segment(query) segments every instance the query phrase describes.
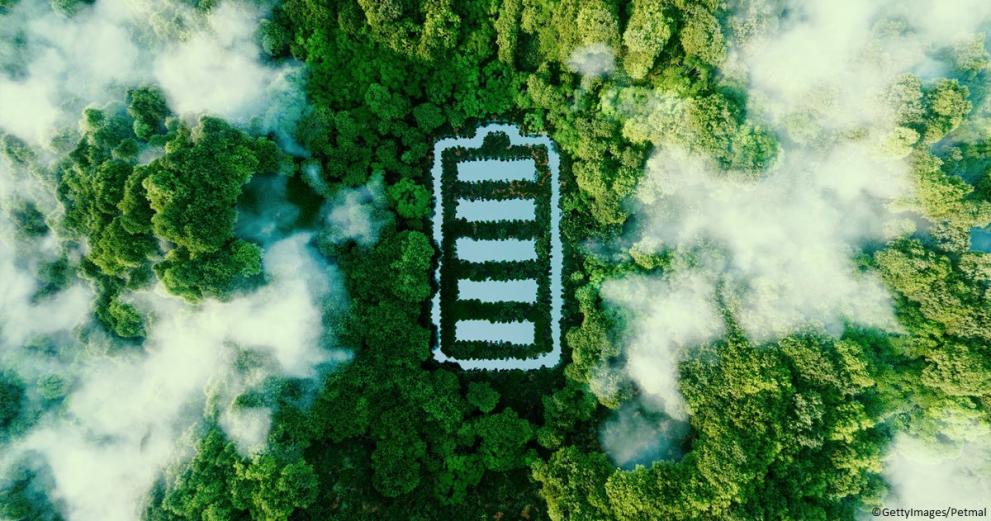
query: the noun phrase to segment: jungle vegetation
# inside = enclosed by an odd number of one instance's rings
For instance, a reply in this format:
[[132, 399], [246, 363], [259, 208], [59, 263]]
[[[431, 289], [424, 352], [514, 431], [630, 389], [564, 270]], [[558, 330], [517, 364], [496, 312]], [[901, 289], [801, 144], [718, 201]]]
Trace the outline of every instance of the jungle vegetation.
[[[810, 331], [756, 346], [727, 314], [727, 336], [679, 366], [681, 391], [694, 414], [681, 458], [621, 470], [604, 453], [598, 437], [600, 422], [638, 393], [630, 381], [602, 387], [595, 370], [623, 359], [617, 320], [598, 295], [603, 281], [628, 273], [663, 273], [666, 259], [627, 255], [615, 263], [574, 246], [621, 238], [632, 216], [624, 203], [637, 185], [657, 133], [716, 159], [724, 168], [757, 173], [777, 157], [777, 139], [749, 120], [745, 96], [718, 81], [718, 68], [727, 55], [727, 3], [717, 0], [283, 0], [258, 27], [262, 46], [272, 63], [294, 59], [306, 63], [309, 109], [293, 136], [319, 165], [331, 192], [361, 185], [381, 174], [393, 213], [376, 244], [321, 244], [322, 253], [340, 264], [352, 303], [348, 317], [334, 326], [341, 343], [356, 350], [353, 361], [321, 380], [315, 398], [303, 401], [303, 382], [285, 381], [260, 398], [275, 411], [267, 452], [244, 457], [217, 426], [196, 442], [196, 455], [175, 483], [163, 482], [152, 492], [145, 515], [148, 520], [615, 519], [853, 519], [861, 506], [879, 503], [886, 489], [879, 470], [885, 448], [899, 428], [934, 437], [947, 408], [989, 422], [991, 404], [991, 255], [967, 251], [966, 232], [991, 220], [991, 181], [986, 160], [988, 135], [978, 137], [984, 147], [951, 144], [953, 132], [974, 132], [963, 120], [985, 96], [988, 60], [935, 82], [906, 79], [905, 152], [912, 161], [919, 205], [935, 224], [932, 232], [864, 252], [859, 264], [878, 273], [895, 296], [902, 335], [850, 327], [838, 338]], [[282, 153], [271, 136], [256, 136], [208, 116], [191, 125], [171, 115], [160, 93], [150, 87], [133, 90], [123, 105], [85, 111], [80, 139], [68, 145], [53, 179], [65, 210], [64, 233], [89, 245], [79, 270], [99, 289], [98, 320], [122, 340], [144, 336], [143, 316], [120, 295], [156, 280], [189, 301], [221, 297], [258, 281], [262, 247], [234, 235], [237, 197], [253, 175], [298, 175], [302, 161]], [[562, 232], [566, 245], [565, 358], [560, 367], [531, 372], [467, 373], [433, 361], [429, 309], [437, 247], [429, 238], [431, 148], [435, 140], [492, 120], [516, 122], [528, 132], [549, 134], [562, 150]], [[0, 517], [55, 519], [50, 505], [34, 497], [27, 472], [0, 491]], [[576, 46], [604, 42], [618, 50], [616, 75], [587, 81], [566, 65]], [[659, 92], [684, 98], [676, 113], [623, 121], [599, 100], [601, 92], [613, 92], [614, 106]], [[0, 437], [17, 425], [24, 383], [0, 372]], [[45, 233], [44, 218], [27, 206], [19, 212], [22, 234]], [[32, 152], [7, 135], [3, 153], [16, 161]], [[163, 147], [162, 155], [144, 164], [135, 154], [146, 144]], [[974, 185], [954, 174], [978, 171]], [[58, 267], [52, 269], [52, 292], [59, 286]]]

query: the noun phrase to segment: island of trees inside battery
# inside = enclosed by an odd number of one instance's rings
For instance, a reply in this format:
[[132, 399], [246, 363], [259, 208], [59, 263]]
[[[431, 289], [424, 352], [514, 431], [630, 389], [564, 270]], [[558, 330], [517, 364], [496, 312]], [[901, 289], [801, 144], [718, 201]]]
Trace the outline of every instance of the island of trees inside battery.
[[[428, 1], [419, 6], [396, 0], [325, 2], [286, 0], [261, 25], [262, 45], [272, 61], [299, 59], [308, 66], [307, 94], [314, 107], [300, 122], [294, 136], [309, 158], [285, 155], [271, 137], [256, 136], [211, 116], [190, 123], [172, 115], [160, 91], [135, 88], [121, 106], [85, 110], [79, 142], [63, 143], [64, 157], [47, 176], [66, 212], [57, 232], [89, 244], [81, 263], [68, 256], [41, 269], [46, 279], [36, 298], [60, 292], [74, 269], [98, 288], [97, 319], [117, 339], [138, 346], [146, 333], [144, 316], [121, 295], [159, 280], [169, 292], [188, 300], [220, 299], [262, 282], [262, 246], [236, 232], [237, 214], [252, 183], [283, 175], [301, 197], [301, 228], [326, 195], [381, 177], [388, 202], [377, 244], [315, 240], [322, 254], [339, 263], [351, 302], [348, 318], [333, 326], [342, 344], [355, 348], [354, 360], [324, 377], [311, 401], [299, 401], [300, 383], [287, 379], [261, 395], [244, 397], [274, 408], [269, 448], [259, 457], [245, 457], [217, 426], [196, 442], [196, 454], [177, 481], [151, 491], [146, 519], [468, 519], [504, 516], [534, 519], [853, 518], [861, 504], [878, 504], [885, 493], [881, 457], [897, 429], [933, 439], [945, 411], [987, 420], [991, 404], [990, 259], [979, 250], [991, 215], [987, 133], [952, 144], [967, 116], [986, 98], [987, 56], [962, 61], [940, 79], [905, 78], [900, 87], [908, 108], [898, 114], [920, 213], [936, 224], [932, 233], [870, 248], [859, 255], [860, 268], [878, 273], [892, 293], [901, 334], [850, 326], [837, 337], [818, 332], [795, 334], [765, 345], [750, 341], [727, 311], [725, 338], [700, 346], [698, 355], [678, 366], [680, 390], [693, 414], [675, 457], [625, 469], [604, 454], [598, 432], [611, 412], [633, 406], [638, 389], [618, 372], [601, 371], [621, 363], [623, 315], [603, 303], [601, 283], [626, 274], [657, 274], [670, 268], [675, 256], [634, 251], [611, 259], [582, 246], [621, 238], [632, 214], [626, 203], [642, 174], [659, 124], [669, 131], [664, 138], [706, 155], [727, 170], [757, 176], [778, 157], [778, 138], [749, 122], [744, 94], [719, 82], [717, 69], [726, 57], [725, 8], [720, 2], [575, 0]], [[565, 357], [560, 366], [537, 371], [471, 372], [433, 362], [429, 312], [437, 250], [430, 237], [430, 148], [440, 137], [469, 133], [480, 123], [508, 120], [553, 138], [562, 151], [562, 235], [565, 241]], [[0, 518], [59, 519], [56, 505], [42, 494], [44, 477], [28, 469], [0, 483]], [[59, 382], [24, 382], [0, 372], [0, 434], [12, 437], [34, 421], [20, 405], [32, 385], [59, 406]], [[576, 47], [603, 41], [620, 51], [619, 75], [587, 83], [565, 65]], [[623, 122], [596, 94], [612, 89], [615, 106], [660, 92], [676, 93], [686, 101], [670, 115]], [[54, 233], [39, 209], [27, 204], [9, 209], [24, 237]], [[6, 134], [2, 152], [10, 162], [29, 168], [37, 161], [30, 147]], [[143, 164], [136, 155], [146, 144], [163, 147], [163, 155]], [[305, 177], [308, 161], [319, 164], [324, 186]]]

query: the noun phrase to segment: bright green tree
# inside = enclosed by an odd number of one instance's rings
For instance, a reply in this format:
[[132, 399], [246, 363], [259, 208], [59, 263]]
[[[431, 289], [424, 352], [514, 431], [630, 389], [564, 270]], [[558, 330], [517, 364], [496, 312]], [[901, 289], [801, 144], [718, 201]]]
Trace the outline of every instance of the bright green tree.
[[663, 2], [651, 0], [633, 0], [632, 13], [623, 34], [623, 43], [626, 48], [626, 52], [623, 63], [626, 72], [635, 79], [642, 79], [647, 75], [671, 35], [672, 20], [666, 14]]

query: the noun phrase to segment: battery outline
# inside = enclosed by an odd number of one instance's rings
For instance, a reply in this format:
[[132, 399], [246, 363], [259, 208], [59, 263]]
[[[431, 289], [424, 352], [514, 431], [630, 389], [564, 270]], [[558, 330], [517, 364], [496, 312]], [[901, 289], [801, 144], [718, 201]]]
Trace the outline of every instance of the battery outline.
[[[532, 370], [557, 366], [561, 358], [561, 318], [563, 307], [563, 247], [560, 237], [560, 194], [559, 179], [560, 157], [551, 139], [545, 135], [524, 136], [515, 125], [493, 123], [477, 128], [472, 137], [448, 137], [434, 143], [432, 173], [434, 206], [432, 226], [433, 239], [441, 248], [444, 243], [443, 174], [443, 155], [446, 150], [457, 147], [470, 148], [480, 148], [487, 136], [497, 133], [505, 134], [509, 139], [510, 146], [543, 146], [547, 153], [547, 166], [550, 172], [550, 234], [549, 270], [551, 350], [531, 359], [510, 356], [501, 358], [456, 358], [445, 353], [442, 338], [441, 291], [439, 287], [432, 297], [431, 319], [437, 333], [432, 351], [434, 359], [441, 363], [451, 362], [466, 370]], [[435, 273], [436, 281], [440, 287], [444, 255], [442, 250]]]

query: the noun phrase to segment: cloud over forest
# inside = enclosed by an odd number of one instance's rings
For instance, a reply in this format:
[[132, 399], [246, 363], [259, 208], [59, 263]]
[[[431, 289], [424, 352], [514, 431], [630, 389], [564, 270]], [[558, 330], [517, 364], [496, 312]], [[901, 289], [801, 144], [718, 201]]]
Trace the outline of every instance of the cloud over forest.
[[304, 99], [300, 89], [301, 72], [297, 64], [275, 65], [264, 63], [255, 32], [264, 13], [260, 7], [240, 2], [223, 2], [205, 14], [179, 2], [103, 0], [81, 7], [70, 16], [54, 11], [46, 0], [23, 0], [9, 11], [0, 30], [0, 128], [34, 145], [47, 145], [59, 130], [75, 124], [83, 107], [121, 100], [127, 88], [153, 84], [161, 88], [174, 112], [188, 117], [207, 112], [241, 125], [255, 124], [262, 129], [274, 131], [286, 139], [291, 128], [285, 114], [297, 114]]
[[[27, 457], [39, 457], [49, 465], [54, 482], [53, 497], [65, 503], [70, 519], [130, 520], [162, 470], [182, 453], [183, 444], [195, 435], [204, 415], [221, 414], [221, 425], [247, 454], [264, 448], [270, 410], [234, 407], [234, 398], [274, 377], [309, 378], [350, 356], [343, 350], [330, 350], [322, 326], [325, 303], [344, 299], [336, 270], [309, 250], [309, 234], [296, 234], [270, 246], [264, 260], [269, 282], [257, 291], [228, 302], [210, 301], [194, 306], [150, 290], [133, 296], [138, 306], [151, 312], [149, 335], [140, 350], [93, 357], [59, 367], [73, 383], [62, 410], [41, 417], [35, 427], [4, 450], [8, 464]], [[32, 358], [15, 359], [12, 367], [36, 363]], [[65, 348], [86, 349], [86, 343]], [[17, 345], [3, 345], [5, 350], [17, 349]]]
[[726, 164], [733, 156], [715, 157], [697, 143], [707, 136], [680, 137], [685, 111], [700, 110], [700, 102], [661, 92], [628, 96], [622, 90], [606, 92], [602, 102], [620, 115], [626, 137], [655, 145], [633, 199], [637, 226], [633, 249], [641, 255], [668, 253], [675, 259], [663, 275], [624, 277], [603, 284], [602, 296], [624, 311], [626, 372], [649, 401], [677, 420], [691, 414], [677, 388], [678, 366], [699, 344], [719, 339], [724, 333], [723, 307], [752, 342], [763, 343], [808, 329], [839, 335], [849, 323], [899, 332], [890, 296], [877, 276], [858, 267], [857, 256], [866, 248], [912, 232], [918, 219], [911, 213], [914, 188], [907, 152], [920, 137], [899, 126], [898, 85], [910, 76], [930, 80], [952, 67], [948, 51], [976, 40], [979, 28], [991, 18], [991, 8], [974, 3], [971, 10], [938, 2], [823, 2], [741, 2], [726, 26], [731, 36], [728, 57], [721, 69], [725, 86], [746, 91], [748, 123], [777, 139], [776, 155], [767, 167], [749, 170]]
[[[188, 459], [190, 447], [206, 425], [216, 422], [246, 457], [265, 450], [273, 409], [265, 403], [244, 405], [237, 399], [246, 393], [263, 393], [274, 380], [291, 379], [306, 383], [350, 358], [350, 351], [338, 345], [326, 321], [346, 309], [348, 298], [337, 268], [314, 250], [312, 232], [294, 232], [283, 176], [271, 207], [250, 215], [250, 235], [264, 243], [263, 270], [255, 286], [222, 301], [209, 298], [193, 304], [170, 295], [161, 285], [126, 293], [120, 298], [148, 317], [141, 342], [114, 339], [94, 323], [93, 312], [97, 293], [90, 281], [77, 277], [75, 267], [91, 246], [59, 235], [62, 212], [53, 192], [51, 161], [64, 150], [49, 145], [64, 135], [75, 140], [82, 109], [123, 102], [128, 89], [145, 86], [160, 88], [171, 110], [188, 122], [204, 114], [218, 116], [250, 132], [274, 133], [287, 153], [303, 154], [288, 136], [305, 105], [302, 66], [291, 62], [273, 63], [265, 59], [255, 32], [265, 11], [253, 3], [226, 1], [203, 13], [181, 2], [103, 0], [80, 6], [71, 15], [55, 11], [45, 0], [22, 0], [5, 14], [0, 29], [0, 133], [15, 136], [29, 145], [37, 160], [21, 163], [0, 156], [0, 361], [1, 377], [19, 380], [26, 393], [12, 434], [0, 439], [0, 489], [26, 465], [40, 476], [33, 484], [70, 520], [135, 520], [161, 473]], [[23, 233], [25, 208], [46, 219], [52, 230]], [[66, 278], [56, 288], [45, 289], [53, 276]], [[150, 149], [143, 163], [160, 153]]]

